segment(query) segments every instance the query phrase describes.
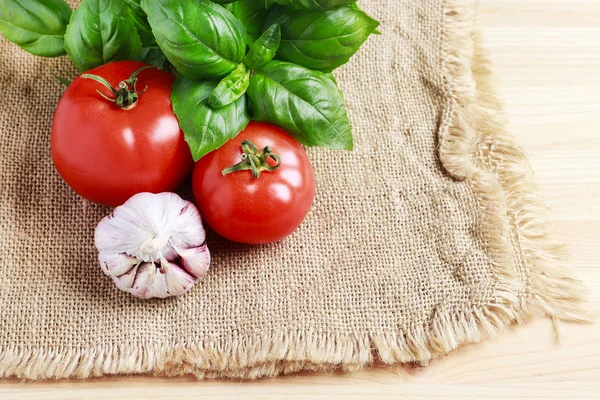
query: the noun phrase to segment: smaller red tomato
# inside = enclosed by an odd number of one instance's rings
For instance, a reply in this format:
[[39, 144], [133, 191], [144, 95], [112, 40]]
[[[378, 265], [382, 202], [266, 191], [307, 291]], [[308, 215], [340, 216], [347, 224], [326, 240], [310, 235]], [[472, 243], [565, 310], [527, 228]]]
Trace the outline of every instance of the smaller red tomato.
[[296, 230], [308, 214], [315, 196], [315, 178], [308, 156], [300, 144], [281, 129], [275, 126], [263, 123], [251, 122], [245, 130], [217, 150], [210, 153], [196, 163], [193, 175], [193, 189], [195, 198], [204, 220], [220, 235], [232, 241], [249, 244], [264, 244], [278, 241], [288, 236]]

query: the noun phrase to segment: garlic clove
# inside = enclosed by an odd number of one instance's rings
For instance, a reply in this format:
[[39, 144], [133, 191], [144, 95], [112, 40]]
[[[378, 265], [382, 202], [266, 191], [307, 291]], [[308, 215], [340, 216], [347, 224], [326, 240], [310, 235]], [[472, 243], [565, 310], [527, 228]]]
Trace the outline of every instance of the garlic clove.
[[[95, 242], [96, 246], [101, 253], [123, 253], [128, 254], [135, 258], [142, 259], [140, 249], [142, 245], [153, 238], [153, 232], [136, 225], [135, 215], [130, 215], [132, 210], [123, 210], [120, 206], [113, 213], [113, 214], [103, 219], [98, 225], [95, 232]], [[150, 261], [145, 259], [142, 261]]]
[[140, 264], [140, 261], [123, 253], [106, 253], [104, 252], [99, 254], [99, 262], [105, 274], [109, 276], [119, 276], [125, 274], [131, 270], [136, 265]]
[[172, 236], [171, 245], [175, 248], [184, 248], [184, 249], [202, 246], [205, 242], [206, 238], [206, 233], [202, 224], [202, 220], [198, 210], [191, 202], [181, 209], [174, 222], [175, 222], [172, 227]]
[[174, 248], [181, 258], [181, 266], [196, 278], [200, 278], [206, 275], [209, 269], [210, 263], [210, 253], [206, 244], [202, 245], [203, 246], [185, 249]]
[[157, 269], [154, 263], [144, 263], [139, 266], [137, 272], [134, 282], [131, 288], [130, 293], [137, 297], [144, 299], [151, 298], [153, 294], [154, 290], [153, 286], [155, 282], [156, 274]]
[[150, 287], [150, 289], [147, 294], [147, 298], [166, 298], [172, 296], [169, 292], [166, 280], [166, 274], [163, 268], [158, 268], [156, 264], [152, 264], [155, 269], [155, 277], [153, 283]]
[[168, 291], [172, 296], [177, 296], [187, 292], [194, 286], [196, 279], [186, 271], [175, 264], [163, 259], [162, 264], [162, 268], [165, 272]]
[[132, 287], [134, 283], [139, 265], [136, 265], [129, 271], [119, 276], [114, 276], [112, 277], [115, 284], [119, 289], [125, 291], [129, 291]]

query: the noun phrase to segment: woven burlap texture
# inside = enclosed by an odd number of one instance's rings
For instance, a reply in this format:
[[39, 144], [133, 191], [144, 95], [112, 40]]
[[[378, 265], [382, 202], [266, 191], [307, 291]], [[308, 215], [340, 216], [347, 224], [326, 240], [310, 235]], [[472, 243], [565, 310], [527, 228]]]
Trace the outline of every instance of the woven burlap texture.
[[210, 275], [185, 296], [169, 300], [141, 301], [117, 290], [97, 265], [93, 234], [96, 223], [111, 210], [84, 201], [71, 191], [54, 170], [48, 145], [53, 112], [63, 88], [48, 75], [49, 66], [62, 76], [75, 75], [67, 59], [47, 60], [31, 56], [1, 38], [0, 43], [0, 324], [0, 375], [33, 379], [96, 376], [119, 373], [196, 374], [199, 378], [222, 377], [254, 378], [311, 369], [357, 369], [373, 363], [427, 362], [464, 344], [493, 336], [510, 324], [539, 316], [578, 321], [586, 318], [580, 307], [583, 289], [570, 275], [547, 236], [541, 203], [535, 192], [526, 158], [506, 132], [501, 109], [491, 87], [491, 74], [479, 42], [474, 0], [362, 0], [361, 6], [381, 22], [382, 35], [371, 38], [363, 50], [336, 74], [344, 92], [355, 135], [356, 149], [352, 152], [309, 149], [319, 185], [315, 203], [306, 221], [292, 237], [271, 246], [251, 247], [229, 243], [209, 233], [208, 241], [213, 257]]

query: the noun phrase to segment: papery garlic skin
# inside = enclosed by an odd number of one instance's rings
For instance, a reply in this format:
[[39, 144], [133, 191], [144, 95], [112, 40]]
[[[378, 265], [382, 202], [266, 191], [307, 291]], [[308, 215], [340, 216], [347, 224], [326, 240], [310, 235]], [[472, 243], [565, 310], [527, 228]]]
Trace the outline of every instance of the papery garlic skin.
[[180, 295], [190, 290], [198, 279], [207, 274], [210, 264], [210, 254], [205, 242], [205, 232], [200, 215], [196, 206], [173, 193], [152, 194], [148, 193], [141, 193], [134, 196], [99, 223], [95, 232], [95, 243], [99, 253], [99, 263], [104, 273], [112, 278], [118, 288], [142, 299], [163, 298]]

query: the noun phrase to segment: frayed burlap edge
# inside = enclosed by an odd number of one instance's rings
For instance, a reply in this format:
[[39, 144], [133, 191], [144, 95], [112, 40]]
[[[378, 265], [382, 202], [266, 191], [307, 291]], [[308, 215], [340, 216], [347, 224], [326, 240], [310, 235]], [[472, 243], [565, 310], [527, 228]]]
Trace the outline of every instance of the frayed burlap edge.
[[475, 0], [448, 0], [446, 4], [443, 61], [448, 102], [440, 133], [439, 152], [442, 163], [450, 174], [469, 183], [476, 195], [481, 211], [487, 249], [497, 280], [494, 297], [488, 304], [460, 314], [438, 315], [431, 325], [396, 334], [374, 334], [361, 336], [289, 331], [234, 339], [210, 340], [195, 343], [103, 345], [83, 347], [23, 348], [17, 346], [0, 349], [0, 376], [39, 379], [76, 377], [85, 378], [110, 374], [151, 373], [169, 376], [193, 374], [200, 378], [257, 378], [297, 372], [301, 370], [355, 370], [371, 364], [377, 359], [386, 364], [412, 362], [427, 363], [430, 359], [444, 355], [460, 346], [495, 336], [511, 323], [521, 323], [540, 316], [569, 321], [586, 321], [590, 317], [583, 306], [585, 289], [563, 267], [558, 248], [550, 241], [544, 219], [545, 207], [536, 192], [525, 156], [506, 131], [506, 124], [499, 112], [502, 108], [493, 90], [491, 71], [480, 45], [479, 31], [475, 25]]
[[[525, 285], [521, 290], [511, 291], [519, 297], [519, 307], [514, 312], [514, 322], [525, 322], [533, 317], [546, 316], [556, 321], [587, 322], [593, 317], [586, 305], [587, 291], [583, 284], [574, 278], [566, 267], [563, 247], [551, 239], [547, 218], [548, 211], [533, 181], [533, 172], [523, 151], [508, 132], [503, 108], [494, 88], [494, 78], [488, 57], [482, 45], [481, 29], [477, 26], [475, 15], [477, 9], [475, 0], [451, 0], [446, 3], [447, 31], [444, 50], [446, 71], [449, 82], [447, 86], [452, 105], [451, 122], [447, 130], [443, 129], [440, 134], [439, 153], [443, 165], [450, 174], [459, 179], [467, 180], [477, 197], [483, 217], [483, 231], [487, 238], [488, 253], [494, 265], [493, 272], [497, 274], [500, 283], [516, 289], [515, 274], [523, 276]], [[514, 261], [506, 258], [514, 251]]]

